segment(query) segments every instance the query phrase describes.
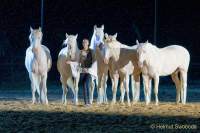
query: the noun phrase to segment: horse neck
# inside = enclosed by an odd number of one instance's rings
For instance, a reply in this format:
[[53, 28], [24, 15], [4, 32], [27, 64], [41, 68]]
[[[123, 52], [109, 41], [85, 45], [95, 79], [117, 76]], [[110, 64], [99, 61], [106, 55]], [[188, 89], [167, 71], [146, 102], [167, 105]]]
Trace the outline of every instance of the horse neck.
[[147, 65], [151, 65], [151, 66], [155, 64], [157, 61], [158, 63], [161, 55], [158, 53], [160, 53], [160, 49], [154, 46], [153, 46], [151, 50], [149, 50], [150, 54], [148, 55], [148, 59], [146, 60], [147, 62], [146, 61]]
[[35, 43], [33, 44], [32, 45], [32, 49], [33, 53], [36, 58], [39, 58], [42, 50], [41, 41], [39, 40], [37, 40], [31, 43]]
[[77, 43], [74, 45], [76, 46], [75, 51], [76, 49], [75, 54], [75, 61], [79, 61], [80, 50], [79, 49]]
[[96, 59], [99, 60], [103, 60], [103, 56], [101, 51], [100, 48], [96, 48], [95, 53], [96, 55]]

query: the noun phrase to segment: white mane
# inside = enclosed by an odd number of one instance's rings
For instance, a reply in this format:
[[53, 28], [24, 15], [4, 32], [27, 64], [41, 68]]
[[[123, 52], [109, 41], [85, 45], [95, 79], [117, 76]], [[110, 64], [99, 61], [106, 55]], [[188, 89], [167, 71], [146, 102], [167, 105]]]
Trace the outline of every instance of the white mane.
[[63, 55], [65, 55], [67, 58], [68, 48], [67, 46], [63, 48], [62, 47], [61, 51], [60, 51], [58, 56]]
[[66, 46], [68, 41], [68, 38], [67, 38], [63, 41], [63, 45]]

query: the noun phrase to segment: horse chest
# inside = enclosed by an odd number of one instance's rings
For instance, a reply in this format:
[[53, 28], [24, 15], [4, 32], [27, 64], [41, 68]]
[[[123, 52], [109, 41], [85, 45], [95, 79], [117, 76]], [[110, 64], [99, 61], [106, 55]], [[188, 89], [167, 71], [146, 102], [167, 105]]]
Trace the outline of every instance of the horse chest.
[[142, 68], [142, 72], [144, 75], [148, 75], [152, 77], [155, 75], [156, 71], [152, 66], [148, 66], [144, 65]]
[[47, 68], [47, 65], [45, 65], [45, 60], [43, 61], [41, 60], [33, 59], [32, 64], [32, 72], [38, 74], [43, 74]]

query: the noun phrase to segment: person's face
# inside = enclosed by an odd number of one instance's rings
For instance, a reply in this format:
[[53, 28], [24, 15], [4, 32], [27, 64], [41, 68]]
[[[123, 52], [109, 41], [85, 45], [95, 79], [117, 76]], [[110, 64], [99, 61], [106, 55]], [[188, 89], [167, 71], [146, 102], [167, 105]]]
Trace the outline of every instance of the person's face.
[[88, 49], [89, 43], [87, 40], [84, 40], [83, 43], [83, 47], [86, 51]]

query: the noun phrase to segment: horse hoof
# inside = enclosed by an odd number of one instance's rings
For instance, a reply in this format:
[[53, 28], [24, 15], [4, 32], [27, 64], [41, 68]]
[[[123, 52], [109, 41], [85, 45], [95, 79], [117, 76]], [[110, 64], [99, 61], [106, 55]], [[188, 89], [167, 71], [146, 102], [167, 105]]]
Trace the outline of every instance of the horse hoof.
[[111, 104], [113, 105], [117, 102], [114, 101], [112, 101]]
[[185, 103], [187, 102], [182, 102], [183, 105], [187, 104]]
[[128, 105], [130, 108], [131, 105], [129, 101]]
[[135, 101], [133, 101], [132, 104], [133, 105], [137, 104], [137, 102]]
[[123, 105], [124, 105], [124, 102], [121, 101], [120, 104]]
[[111, 105], [115, 105], [115, 102], [113, 101], [112, 100]]
[[67, 102], [65, 102], [61, 103], [65, 106], [67, 105]]

